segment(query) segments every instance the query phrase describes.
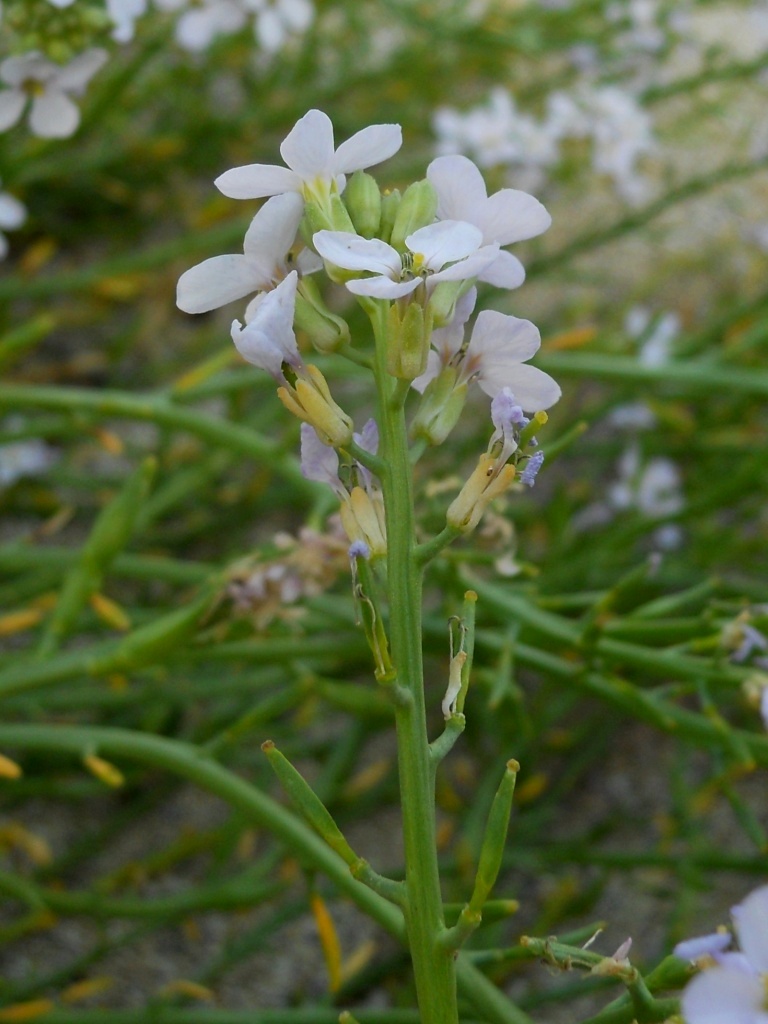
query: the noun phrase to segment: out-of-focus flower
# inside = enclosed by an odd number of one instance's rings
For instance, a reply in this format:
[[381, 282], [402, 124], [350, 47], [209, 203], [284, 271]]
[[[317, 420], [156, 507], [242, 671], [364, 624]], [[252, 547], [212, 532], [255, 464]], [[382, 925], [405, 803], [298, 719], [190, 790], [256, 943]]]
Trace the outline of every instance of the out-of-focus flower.
[[0, 91], [0, 132], [9, 129], [19, 121], [28, 102], [31, 103], [29, 126], [34, 135], [45, 138], [64, 138], [72, 135], [80, 124], [80, 111], [69, 95], [79, 96], [83, 93], [89, 81], [108, 59], [106, 50], [95, 48], [84, 52], [62, 67], [36, 52], [9, 57], [0, 64], [0, 81], [9, 87]]
[[496, 259], [499, 251], [498, 245], [483, 246], [481, 229], [461, 221], [441, 221], [416, 230], [404, 240], [408, 250], [404, 256], [391, 246], [379, 239], [367, 239], [353, 233], [322, 230], [313, 235], [313, 242], [320, 255], [334, 265], [347, 270], [373, 273], [374, 277], [354, 279], [346, 282], [346, 287], [355, 294], [385, 299], [401, 298], [413, 292], [423, 283], [429, 294], [440, 281], [460, 281], [476, 277]]
[[[681, 1005], [686, 1024], [721, 1024], [726, 1021], [735, 1024], [765, 1024], [768, 1017], [768, 886], [762, 886], [748, 895], [741, 904], [734, 907], [731, 912], [741, 952], [723, 952], [723, 939], [719, 936], [708, 936], [703, 940], [690, 940], [675, 947], [675, 954], [685, 959], [698, 959], [701, 955], [713, 958], [716, 964], [704, 970], [690, 981], [682, 994]], [[695, 957], [689, 956], [693, 950]]]
[[175, 39], [181, 47], [191, 52], [202, 52], [208, 49], [218, 36], [236, 33], [247, 24], [247, 12], [242, 0], [203, 0], [199, 6], [189, 7], [189, 0], [154, 0], [156, 7], [168, 12], [181, 12], [175, 26]]
[[10, 193], [0, 192], [0, 259], [4, 259], [8, 251], [8, 242], [2, 231], [18, 229], [24, 223], [27, 213], [25, 206]]
[[437, 138], [437, 150], [441, 154], [468, 153], [483, 167], [510, 164], [525, 164], [545, 167], [554, 163], [558, 157], [556, 141], [546, 126], [518, 111], [510, 94], [506, 89], [499, 87], [492, 90], [487, 102], [465, 113], [446, 107], [437, 108], [433, 118], [433, 125]]
[[107, 12], [114, 26], [112, 36], [119, 43], [129, 42], [134, 36], [135, 21], [145, 13], [147, 8], [147, 0], [106, 0]]
[[298, 192], [306, 199], [314, 198], [322, 202], [333, 192], [343, 192], [347, 174], [378, 164], [394, 154], [402, 144], [401, 126], [392, 124], [370, 126], [360, 131], [335, 149], [333, 124], [325, 113], [313, 108], [299, 120], [280, 146], [280, 152], [287, 166], [252, 164], [231, 169], [217, 178], [215, 184], [223, 194], [236, 199], [254, 199], [289, 192]]
[[[436, 158], [428, 167], [427, 177], [438, 194], [438, 219], [462, 221], [475, 225], [481, 230], [483, 244], [497, 243], [502, 246], [534, 237], [547, 230], [551, 223], [551, 217], [541, 203], [528, 193], [513, 189], [503, 189], [488, 197], [483, 177], [473, 162], [463, 155], [449, 155]], [[520, 261], [510, 253], [501, 251], [493, 262], [479, 274], [479, 280], [504, 288], [515, 288], [523, 282], [525, 273]]]
[[[271, 197], [254, 217], [244, 239], [244, 255], [232, 254], [212, 257], [186, 271], [179, 280], [177, 288], [177, 306], [187, 313], [202, 313], [219, 307], [247, 295], [272, 289], [289, 273], [288, 253], [294, 243], [304, 207], [303, 200], [295, 192]], [[321, 264], [317, 257], [307, 251], [308, 260], [302, 260], [301, 266], [307, 270], [318, 269]], [[251, 319], [255, 309], [250, 308], [246, 313], [246, 322]]]
[[247, 8], [255, 13], [254, 31], [259, 44], [266, 53], [272, 54], [281, 50], [292, 36], [299, 35], [308, 29], [314, 17], [314, 8], [310, 0], [246, 0]]
[[641, 464], [639, 448], [634, 443], [623, 454], [618, 465], [618, 481], [608, 489], [608, 501], [617, 511], [635, 507], [642, 514], [651, 518], [660, 518], [675, 514], [683, 508], [684, 502], [681, 490], [681, 482], [679, 470], [673, 461], [663, 456], [652, 457], [645, 465]]
[[53, 450], [44, 441], [37, 439], [28, 439], [0, 445], [0, 487], [7, 487], [24, 477], [36, 476], [47, 471], [55, 460], [56, 456]]
[[640, 364], [648, 366], [660, 366], [669, 361], [672, 343], [680, 332], [680, 318], [676, 312], [667, 312], [655, 318], [646, 307], [635, 306], [628, 311], [624, 324], [627, 334], [641, 342], [638, 356]]

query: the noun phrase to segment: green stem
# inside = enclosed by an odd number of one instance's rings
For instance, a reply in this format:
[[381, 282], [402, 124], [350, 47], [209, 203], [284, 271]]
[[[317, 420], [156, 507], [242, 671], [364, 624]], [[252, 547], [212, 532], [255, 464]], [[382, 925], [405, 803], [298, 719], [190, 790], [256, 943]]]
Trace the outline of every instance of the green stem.
[[404, 391], [386, 372], [386, 349], [388, 341], [384, 315], [372, 318], [376, 337], [376, 374], [384, 471], [382, 476], [387, 526], [387, 552], [391, 654], [399, 683], [411, 697], [396, 708], [398, 755], [406, 871], [405, 915], [420, 1012], [428, 1024], [458, 1024], [455, 965], [451, 952], [439, 944], [438, 937], [445, 928], [436, 847], [433, 774], [427, 733], [422, 654], [422, 580], [416, 552], [411, 469], [404, 412]]

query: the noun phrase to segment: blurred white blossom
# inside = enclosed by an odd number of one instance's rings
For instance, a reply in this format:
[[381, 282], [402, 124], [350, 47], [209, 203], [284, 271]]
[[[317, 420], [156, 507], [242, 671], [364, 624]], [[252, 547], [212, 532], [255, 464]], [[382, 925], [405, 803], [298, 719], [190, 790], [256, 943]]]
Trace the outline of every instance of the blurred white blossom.
[[3, 231], [16, 229], [24, 223], [27, 213], [25, 206], [11, 194], [6, 192], [0, 192], [0, 259], [4, 259], [8, 251], [8, 243]]
[[73, 135], [80, 123], [79, 109], [70, 97], [82, 95], [89, 81], [109, 58], [104, 49], [94, 48], [81, 53], [65, 66], [58, 65], [37, 52], [9, 57], [0, 64], [0, 80], [7, 88], [0, 90], [0, 132], [13, 127], [21, 118], [26, 107], [30, 103], [29, 126], [34, 135], [45, 138], [64, 138]]
[[55, 460], [56, 456], [52, 448], [40, 439], [27, 439], [0, 445], [0, 487], [8, 487], [22, 478], [41, 474], [48, 470]]
[[147, 8], [147, 0], [106, 0], [107, 12], [114, 26], [112, 36], [115, 41], [121, 43], [129, 42], [134, 37], [135, 21], [145, 13]]

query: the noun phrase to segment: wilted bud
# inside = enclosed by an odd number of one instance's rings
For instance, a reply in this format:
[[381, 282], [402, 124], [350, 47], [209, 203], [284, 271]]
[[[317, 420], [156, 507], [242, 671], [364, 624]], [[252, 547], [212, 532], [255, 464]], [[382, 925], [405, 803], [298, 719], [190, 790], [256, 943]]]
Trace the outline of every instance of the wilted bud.
[[382, 201], [380, 190], [375, 179], [364, 171], [358, 170], [352, 175], [347, 184], [344, 194], [345, 203], [356, 232], [363, 237], [370, 239], [377, 236], [381, 219]]
[[387, 554], [386, 533], [383, 504], [378, 496], [373, 497], [359, 485], [351, 489], [348, 500], [342, 501], [339, 512], [344, 529], [353, 544], [361, 541], [367, 546], [371, 559]]
[[475, 469], [456, 498], [449, 507], [446, 514], [446, 519], [449, 525], [463, 532], [470, 532], [476, 527], [489, 503], [505, 491], [511, 484], [515, 476], [515, 467], [509, 463], [499, 466], [493, 456], [486, 452], [481, 456]]
[[389, 243], [398, 251], [405, 250], [405, 239], [417, 230], [433, 223], [436, 216], [438, 201], [437, 193], [434, 187], [427, 179], [409, 185], [402, 197], [393, 226]]
[[352, 440], [353, 427], [351, 418], [336, 404], [332, 397], [324, 376], [316, 366], [310, 364], [305, 367], [306, 376], [297, 378], [294, 387], [281, 386], [277, 390], [278, 396], [287, 409], [301, 420], [310, 424], [315, 430], [320, 440], [325, 444], [332, 447], [343, 447]]

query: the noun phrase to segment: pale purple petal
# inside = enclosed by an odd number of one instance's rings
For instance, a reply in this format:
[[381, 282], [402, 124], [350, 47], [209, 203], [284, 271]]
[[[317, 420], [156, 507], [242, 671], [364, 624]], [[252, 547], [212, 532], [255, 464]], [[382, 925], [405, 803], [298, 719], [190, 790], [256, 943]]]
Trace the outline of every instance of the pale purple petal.
[[429, 384], [441, 371], [445, 365], [436, 351], [433, 349], [428, 353], [427, 367], [424, 373], [412, 381], [411, 385], [414, 389], [423, 394]]
[[740, 947], [755, 970], [762, 973], [768, 973], [768, 885], [755, 889], [738, 905], [732, 908], [732, 916]]
[[711, 934], [682, 941], [675, 946], [673, 951], [674, 955], [683, 960], [696, 960], [704, 956], [711, 956], [723, 952], [732, 941], [730, 934], [723, 932], [717, 932]]
[[768, 1024], [768, 1014], [761, 1010], [764, 992], [762, 981], [756, 976], [751, 976], [719, 967], [714, 967], [703, 972], [692, 979], [682, 994], [681, 1005], [686, 1024]]
[[80, 122], [80, 113], [76, 104], [63, 93], [49, 92], [35, 98], [32, 103], [29, 122], [31, 131], [40, 138], [65, 138], [74, 134]]
[[7, 89], [0, 92], [0, 132], [8, 129], [15, 125], [21, 117], [28, 98], [21, 90]]
[[402, 128], [397, 124], [371, 125], [358, 132], [349, 139], [340, 145], [335, 155], [334, 170], [336, 174], [348, 174], [357, 170], [373, 166], [387, 159], [400, 149], [402, 142]]
[[89, 81], [103, 65], [107, 62], [109, 55], [106, 50], [99, 48], [92, 48], [74, 58], [69, 64], [62, 68], [55, 77], [55, 89], [81, 94]]
[[483, 269], [478, 276], [479, 280], [499, 288], [512, 289], [519, 287], [525, 281], [525, 270], [519, 259], [510, 253], [500, 250], [493, 262]]
[[518, 402], [523, 409], [529, 412], [547, 409], [557, 402], [561, 396], [560, 387], [549, 375], [537, 368], [523, 363], [511, 362], [507, 367], [500, 362], [493, 365], [493, 369], [487, 377], [484, 371], [482, 376], [478, 378], [478, 384], [485, 393], [493, 397], [505, 386], [511, 388]]
[[506, 359], [520, 362], [530, 359], [540, 348], [540, 334], [537, 327], [530, 321], [505, 314], [495, 310], [482, 310], [478, 316], [471, 337], [469, 350], [475, 358], [479, 356], [484, 359], [501, 355]]
[[197, 314], [212, 310], [266, 287], [271, 280], [260, 275], [250, 260], [244, 256], [232, 254], [212, 257], [186, 271], [179, 280], [177, 287], [177, 307], [185, 312]]
[[304, 477], [310, 480], [327, 484], [341, 497], [346, 493], [338, 474], [339, 460], [336, 450], [322, 443], [313, 427], [307, 423], [301, 423], [301, 471]]
[[291, 170], [276, 165], [250, 164], [228, 170], [215, 179], [214, 184], [227, 197], [235, 199], [252, 199], [278, 195], [287, 192], [301, 192], [303, 183], [301, 178]]
[[368, 271], [379, 274], [394, 275], [399, 279], [402, 267], [400, 256], [394, 248], [379, 239], [366, 239], [353, 233], [322, 230], [314, 234], [313, 243], [319, 254], [333, 264], [342, 268], [355, 271]]
[[249, 362], [267, 371], [279, 382], [283, 382], [282, 364], [287, 363], [295, 367], [302, 366], [296, 342], [293, 325], [296, 291], [298, 277], [294, 270], [275, 290], [266, 293], [256, 309], [253, 319], [244, 328], [235, 320], [232, 326], [232, 338], [241, 355]]
[[768, 729], [768, 686], [763, 686], [760, 698], [760, 712], [765, 728]]
[[267, 280], [273, 276], [277, 267], [283, 264], [287, 253], [295, 241], [297, 230], [303, 214], [304, 204], [302, 197], [297, 192], [288, 192], [269, 198], [254, 217], [244, 238], [244, 251], [249, 260], [261, 269]]
[[482, 243], [482, 235], [479, 229], [468, 223], [461, 221], [441, 221], [416, 230], [404, 240], [410, 251], [424, 256], [427, 265], [430, 269], [437, 270], [445, 264], [464, 259], [479, 248]]
[[320, 110], [312, 109], [300, 119], [286, 137], [280, 147], [280, 152], [287, 166], [303, 180], [311, 180], [317, 177], [330, 179], [334, 177], [334, 139], [332, 122], [328, 116]]
[[378, 276], [370, 279], [356, 279], [346, 282], [347, 289], [354, 294], [358, 295], [391, 300], [403, 297], [416, 290], [421, 283], [421, 277], [401, 282], [394, 281], [387, 277]]
[[375, 455], [378, 451], [379, 439], [379, 433], [377, 423], [373, 418], [369, 418], [364, 425], [361, 432], [353, 434], [353, 438], [360, 447], [371, 454]]

